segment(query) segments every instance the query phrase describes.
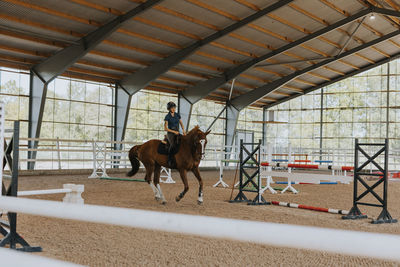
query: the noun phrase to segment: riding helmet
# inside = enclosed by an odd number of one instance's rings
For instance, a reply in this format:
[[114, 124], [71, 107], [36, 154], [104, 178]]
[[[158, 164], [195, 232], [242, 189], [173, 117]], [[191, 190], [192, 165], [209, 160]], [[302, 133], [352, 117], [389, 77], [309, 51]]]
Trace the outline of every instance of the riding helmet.
[[171, 101], [171, 103], [170, 101], [167, 105], [167, 110], [169, 110], [173, 107], [176, 107], [176, 104], [175, 103]]

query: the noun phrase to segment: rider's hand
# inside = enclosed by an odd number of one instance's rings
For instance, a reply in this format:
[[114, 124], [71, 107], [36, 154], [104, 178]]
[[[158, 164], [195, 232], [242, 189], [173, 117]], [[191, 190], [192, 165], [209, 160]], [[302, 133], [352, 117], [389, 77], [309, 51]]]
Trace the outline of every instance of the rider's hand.
[[183, 135], [186, 135], [186, 133], [187, 132], [183, 131]]

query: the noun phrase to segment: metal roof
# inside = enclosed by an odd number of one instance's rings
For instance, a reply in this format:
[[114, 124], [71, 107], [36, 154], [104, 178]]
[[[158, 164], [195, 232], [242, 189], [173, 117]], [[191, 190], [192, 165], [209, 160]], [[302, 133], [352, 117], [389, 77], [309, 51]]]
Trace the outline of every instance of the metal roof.
[[[386, 62], [400, 56], [400, 40], [397, 35], [400, 28], [400, 0], [295, 0], [262, 16], [211, 42], [200, 43], [193, 53], [180, 60], [146, 85], [147, 89], [186, 94], [192, 89], [196, 90], [208, 80], [219, 77], [227, 77], [227, 81], [218, 85], [206, 94], [206, 98], [221, 102], [227, 101], [232, 79], [236, 77], [232, 98], [239, 102], [257, 107], [270, 107]], [[156, 63], [258, 12], [282, 1], [264, 0], [164, 0], [134, 17], [73, 65], [63, 75], [84, 79], [112, 83], [118, 83], [128, 76]], [[0, 66], [29, 69], [66, 47], [76, 43], [84, 36], [144, 2], [140, 0], [0, 0]], [[333, 25], [360, 13], [364, 14], [337, 27]], [[319, 32], [323, 32], [307, 40], [303, 38]], [[253, 59], [255, 64], [241, 67]], [[227, 75], [234, 70], [238, 72], [234, 76]], [[259, 60], [261, 56], [269, 55], [266, 60]], [[298, 44], [285, 48], [297, 40]]]

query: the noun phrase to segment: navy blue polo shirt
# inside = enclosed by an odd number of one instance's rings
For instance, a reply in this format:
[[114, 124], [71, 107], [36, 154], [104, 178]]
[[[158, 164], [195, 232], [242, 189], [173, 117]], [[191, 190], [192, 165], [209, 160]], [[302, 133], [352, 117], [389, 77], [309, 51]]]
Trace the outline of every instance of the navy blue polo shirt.
[[181, 118], [180, 114], [175, 112], [173, 117], [171, 114], [171, 112], [167, 112], [169, 113], [166, 115], [164, 120], [168, 122], [168, 128], [172, 130], [178, 131], [179, 129], [179, 122]]

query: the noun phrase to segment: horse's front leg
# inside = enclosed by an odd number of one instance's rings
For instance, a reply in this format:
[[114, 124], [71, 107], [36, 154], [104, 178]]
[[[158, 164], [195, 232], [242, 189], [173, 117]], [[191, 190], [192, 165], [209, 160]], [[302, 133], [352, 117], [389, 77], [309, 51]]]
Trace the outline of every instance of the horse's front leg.
[[176, 197], [176, 201], [178, 202], [182, 199], [189, 189], [187, 177], [187, 171], [183, 169], [181, 169], [179, 170], [182, 181], [184, 185], [184, 190]]
[[154, 184], [158, 192], [159, 193], [155, 195], [157, 201], [160, 200], [162, 204], [166, 204], [166, 200], [162, 192], [159, 182], [160, 182], [160, 178], [161, 166], [157, 163], [155, 163], [154, 172]]
[[198, 166], [197, 166], [192, 169], [192, 171], [193, 173], [197, 179], [199, 183], [199, 190], [198, 199], [198, 203], [200, 206], [203, 202], [203, 183]]

